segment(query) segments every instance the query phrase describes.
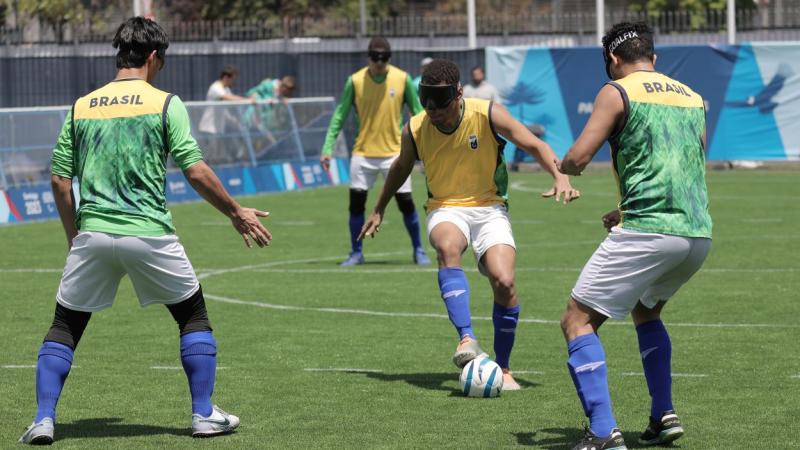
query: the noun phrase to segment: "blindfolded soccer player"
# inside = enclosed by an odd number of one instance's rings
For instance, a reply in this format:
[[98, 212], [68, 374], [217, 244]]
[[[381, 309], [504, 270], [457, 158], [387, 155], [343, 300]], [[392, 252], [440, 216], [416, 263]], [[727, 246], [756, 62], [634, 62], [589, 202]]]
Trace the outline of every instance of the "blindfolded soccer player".
[[[365, 263], [361, 243], [357, 237], [364, 223], [368, 190], [373, 186], [379, 173], [386, 177], [392, 163], [400, 152], [400, 140], [403, 106], [407, 104], [413, 115], [422, 111], [411, 76], [400, 69], [390, 64], [391, 50], [388, 40], [375, 36], [368, 45], [368, 65], [350, 76], [346, 82], [343, 94], [330, 123], [320, 159], [323, 166], [328, 169], [334, 145], [351, 108], [355, 106], [358, 130], [350, 161], [349, 226], [351, 241], [351, 253], [341, 266], [351, 266]], [[431, 264], [421, 244], [418, 216], [413, 202], [411, 180], [407, 177], [397, 191], [395, 198], [403, 217], [403, 221], [411, 239], [413, 262], [423, 265]]]
[[684, 431], [673, 407], [671, 387], [671, 342], [659, 315], [667, 300], [700, 269], [710, 249], [712, 228], [705, 177], [705, 113], [703, 98], [687, 86], [656, 71], [652, 32], [646, 24], [621, 23], [614, 26], [602, 39], [606, 70], [610, 80], [599, 92], [591, 115], [582, 133], [559, 165], [563, 174], [579, 175], [606, 140], [610, 143], [620, 198], [619, 207], [602, 218], [610, 234], [585, 265], [574, 288], [562, 321], [562, 329], [568, 344], [568, 367], [590, 425], [584, 438], [574, 449], [626, 449], [612, 412], [604, 350], [596, 331], [607, 318], [623, 319], [631, 312], [636, 329], [644, 372], [651, 399], [649, 425], [640, 438], [640, 442], [649, 445], [669, 443], [683, 435]]
[[420, 99], [426, 111], [413, 117], [403, 131], [400, 155], [391, 167], [383, 190], [373, 212], [365, 224], [359, 237], [372, 236], [379, 230], [387, 203], [411, 172], [417, 159], [423, 162], [430, 196], [426, 204], [428, 237], [437, 254], [439, 267], [438, 278], [441, 295], [460, 340], [453, 358], [455, 365], [462, 368], [470, 361], [483, 354], [472, 328], [469, 304], [470, 290], [462, 265], [461, 256], [471, 244], [481, 272], [488, 277], [494, 294], [493, 320], [495, 332], [494, 345], [496, 361], [504, 371], [504, 390], [520, 389], [511, 373], [509, 363], [520, 309], [515, 284], [515, 244], [507, 211], [508, 176], [503, 156], [504, 137], [534, 156], [542, 167], [554, 177], [554, 184], [550, 190], [541, 195], [568, 203], [581, 195], [570, 184], [568, 177], [558, 173], [552, 149], [511, 116], [502, 106], [482, 99], [463, 99], [458, 66], [451, 61], [438, 59], [432, 62], [424, 69], [420, 86]]

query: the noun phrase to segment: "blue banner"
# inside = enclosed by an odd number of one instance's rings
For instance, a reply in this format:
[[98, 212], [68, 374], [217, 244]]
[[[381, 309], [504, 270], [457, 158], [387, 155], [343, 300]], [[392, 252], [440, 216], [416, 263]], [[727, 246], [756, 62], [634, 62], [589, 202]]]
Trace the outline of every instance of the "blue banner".
[[[656, 70], [687, 84], [704, 97], [707, 113], [708, 160], [800, 160], [800, 70], [800, 44], [787, 44], [747, 44], [736, 46], [657, 46]], [[526, 125], [539, 124], [545, 127], [544, 138], [559, 156], [563, 156], [581, 132], [592, 111], [595, 95], [607, 80], [601, 50], [593, 47], [556, 49], [520, 47], [491, 47], [486, 50], [487, 79], [497, 87], [510, 113]], [[609, 160], [607, 143], [594, 160]], [[509, 145], [506, 157], [511, 158], [515, 149]]]

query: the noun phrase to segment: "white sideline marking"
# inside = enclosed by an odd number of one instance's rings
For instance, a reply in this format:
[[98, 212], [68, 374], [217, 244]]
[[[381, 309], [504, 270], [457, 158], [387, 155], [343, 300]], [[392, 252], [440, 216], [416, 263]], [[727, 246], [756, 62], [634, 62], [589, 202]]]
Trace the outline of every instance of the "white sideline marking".
[[789, 378], [800, 379], [800, 374], [796, 375], [794, 375]]
[[[295, 221], [276, 221], [268, 220], [266, 224], [269, 225], [292, 226], [314, 226], [318, 224], [313, 221], [305, 221], [301, 220]], [[202, 222], [201, 225], [204, 226], [225, 226], [227, 227], [232, 226], [230, 221], [210, 221], [206, 222]]]
[[[699, 378], [708, 377], [708, 374], [701, 374], [681, 373], [671, 373], [672, 377], [680, 377], [695, 378]], [[624, 376], [644, 376], [644, 373], [638, 372], [624, 372], [619, 375]]]
[[0, 273], [59, 273], [63, 272], [63, 269], [58, 269], [26, 268], [18, 268], [14, 269], [0, 269]]
[[[159, 370], [183, 370], [183, 367], [175, 366], [151, 366], [150, 369]], [[220, 366], [215, 369], [220, 370], [228, 369], [228, 367], [224, 366]]]
[[512, 375], [522, 374], [526, 374], [543, 375], [546, 373], [542, 371], [530, 370], [512, 370]]
[[[334, 313], [392, 317], [430, 318], [443, 319], [449, 319], [447, 314], [427, 313], [392, 312], [342, 308], [304, 307], [300, 306], [275, 304], [244, 300], [205, 293], [205, 299], [226, 303], [244, 305], [270, 309], [293, 311], [308, 311]], [[790, 328], [800, 328], [800, 325], [785, 324], [736, 324], [714, 323], [674, 323], [668, 322], [667, 326], [676, 327], [717, 328], [775, 328], [779, 329]], [[518, 323], [553, 324], [560, 324], [559, 320], [552, 320], [525, 318], [519, 318]], [[613, 326], [631, 326], [625, 321], [612, 321], [607, 324]], [[472, 316], [473, 320], [491, 321], [492, 317]]]
[[[211, 270], [198, 276], [199, 281], [210, 277], [223, 274], [240, 272], [283, 265], [310, 263], [324, 261], [331, 261], [344, 260], [347, 256], [338, 256], [309, 258], [286, 261], [276, 261], [260, 264], [240, 266], [231, 268]], [[395, 252], [387, 252], [371, 254], [369, 256], [386, 256], [404, 254], [408, 253], [407, 251], [403, 252], [397, 251]]]
[[345, 372], [368, 373], [383, 373], [383, 370], [377, 369], [348, 368], [304, 368], [303, 370], [307, 372]]

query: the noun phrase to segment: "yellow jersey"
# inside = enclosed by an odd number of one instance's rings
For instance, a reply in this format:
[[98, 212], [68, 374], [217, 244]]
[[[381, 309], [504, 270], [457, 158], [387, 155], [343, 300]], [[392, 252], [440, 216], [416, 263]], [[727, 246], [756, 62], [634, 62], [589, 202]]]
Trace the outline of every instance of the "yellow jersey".
[[444, 207], [476, 207], [489, 206], [506, 203], [507, 199], [508, 176], [503, 155], [505, 141], [497, 135], [491, 122], [492, 102], [479, 99], [464, 99], [462, 105], [462, 116], [458, 127], [449, 134], [443, 132], [433, 125], [425, 112], [415, 115], [409, 122], [410, 132], [418, 157], [424, 165], [428, 191], [428, 200], [425, 207], [428, 212]]
[[370, 157], [389, 157], [399, 154], [401, 132], [402, 112], [408, 76], [406, 72], [389, 64], [386, 79], [380, 83], [373, 80], [366, 67], [358, 71], [351, 76], [354, 93], [354, 104], [358, 116], [359, 126], [359, 131], [352, 153]]

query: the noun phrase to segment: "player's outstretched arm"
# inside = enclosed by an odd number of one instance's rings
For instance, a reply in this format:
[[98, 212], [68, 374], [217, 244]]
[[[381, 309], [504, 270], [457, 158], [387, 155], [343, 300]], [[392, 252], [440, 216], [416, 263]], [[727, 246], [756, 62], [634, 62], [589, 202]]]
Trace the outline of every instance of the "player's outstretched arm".
[[329, 170], [331, 157], [336, 141], [342, 129], [349, 114], [352, 105], [354, 101], [354, 90], [352, 81], [352, 77], [348, 77], [340, 100], [331, 119], [326, 135], [325, 141], [322, 148], [320, 158], [320, 163], [326, 171]]
[[557, 202], [563, 200], [566, 204], [580, 197], [580, 192], [572, 187], [568, 177], [559, 172], [555, 161], [556, 155], [547, 143], [538, 138], [527, 128], [509, 114], [504, 106], [494, 103], [491, 109], [491, 116], [492, 124], [499, 134], [508, 139], [521, 149], [535, 157], [540, 166], [550, 173], [554, 179], [553, 187], [541, 195], [545, 197], [554, 197]]
[[607, 84], [601, 89], [596, 98], [593, 111], [582, 132], [563, 159], [559, 164], [559, 169], [562, 173], [570, 175], [580, 175], [606, 140], [611, 137], [618, 125], [624, 118], [624, 104], [620, 92], [613, 86]]
[[413, 169], [417, 154], [410, 133], [409, 127], [407, 124], [403, 129], [401, 140], [401, 151], [399, 155], [393, 163], [386, 177], [385, 183], [375, 207], [362, 228], [358, 238], [360, 240], [367, 236], [373, 237], [379, 230], [385, 209], [391, 199], [409, 176]]
[[51, 186], [57, 208], [66, 236], [68, 248], [71, 248], [73, 239], [77, 236], [78, 232], [75, 219], [75, 200], [72, 188], [72, 179], [56, 175], [51, 175]]
[[252, 247], [251, 238], [260, 248], [269, 245], [272, 239], [272, 235], [260, 221], [259, 217], [267, 217], [270, 213], [250, 208], [242, 207], [229, 194], [211, 168], [202, 160], [184, 170], [184, 174], [191, 185], [202, 197], [230, 219], [234, 227], [241, 235], [247, 247]]

